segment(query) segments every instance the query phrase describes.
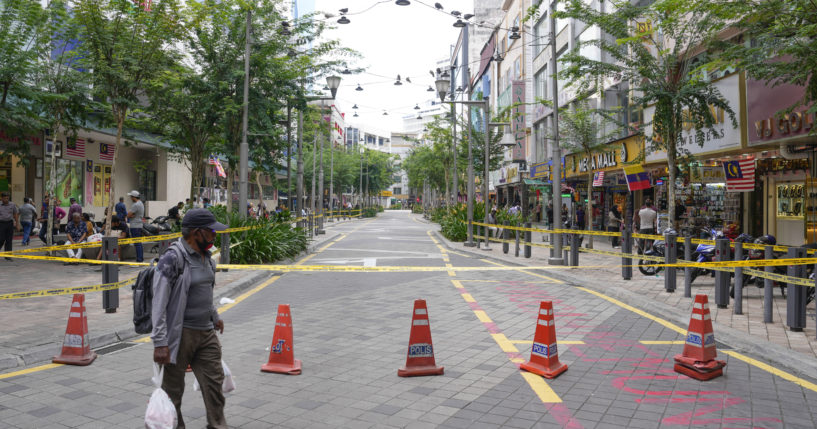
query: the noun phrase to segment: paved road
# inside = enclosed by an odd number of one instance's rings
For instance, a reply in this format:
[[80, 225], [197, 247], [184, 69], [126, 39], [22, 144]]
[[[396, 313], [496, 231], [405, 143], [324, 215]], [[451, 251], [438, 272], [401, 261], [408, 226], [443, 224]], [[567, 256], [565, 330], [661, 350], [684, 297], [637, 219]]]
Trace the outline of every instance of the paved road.
[[[728, 363], [725, 376], [703, 384], [673, 372], [671, 359], [682, 347], [675, 343], [683, 338], [677, 327], [653, 315], [631, 311], [626, 305], [550, 277], [544, 272], [516, 270], [479, 272], [341, 273], [317, 272], [289, 272], [248, 292], [242, 301], [225, 311], [224, 358], [235, 375], [237, 391], [228, 395], [227, 416], [231, 426], [253, 428], [354, 427], [639, 427], [815, 427], [815, 417], [807, 407], [817, 399], [817, 386], [805, 380], [788, 381], [755, 364], [721, 352]], [[134, 346], [102, 356], [90, 367], [32, 368], [30, 373], [0, 379], [0, 427], [141, 427], [146, 402], [151, 390], [151, 344], [132, 342]], [[444, 248], [430, 233], [431, 226], [416, 221], [406, 212], [386, 212], [378, 218], [337, 226], [342, 235], [299, 264], [325, 264], [460, 267], [498, 264]], [[561, 359], [570, 369], [554, 381], [520, 372], [515, 364], [529, 356], [539, 300], [554, 301]], [[444, 376], [399, 379], [395, 372], [405, 361], [413, 299], [427, 299], [437, 362], [446, 367]], [[303, 374], [295, 377], [258, 372], [267, 357], [278, 303], [291, 303], [295, 329], [295, 355], [303, 361]], [[205, 427], [204, 412], [199, 393], [189, 391], [182, 409], [189, 427]]]

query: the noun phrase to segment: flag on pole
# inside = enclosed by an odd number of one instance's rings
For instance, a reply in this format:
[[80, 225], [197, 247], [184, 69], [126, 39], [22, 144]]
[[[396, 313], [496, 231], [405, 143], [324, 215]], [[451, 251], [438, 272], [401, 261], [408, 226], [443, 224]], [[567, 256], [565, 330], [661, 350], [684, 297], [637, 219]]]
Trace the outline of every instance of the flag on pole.
[[99, 156], [100, 160], [109, 161], [113, 161], [115, 148], [114, 144], [99, 143]]
[[215, 166], [218, 174], [220, 177], [225, 178], [227, 177], [226, 173], [221, 164], [219, 159], [216, 156], [212, 155], [209, 158], [208, 163]]
[[74, 157], [85, 158], [85, 139], [74, 139], [68, 141], [66, 149], [66, 155]]
[[745, 159], [728, 161], [724, 162], [723, 166], [726, 178], [727, 192], [749, 192], [754, 191], [755, 185], [755, 158], [751, 157]]
[[641, 165], [633, 165], [629, 166], [625, 166], [623, 170], [625, 174], [629, 190], [631, 191], [647, 189], [651, 188], [649, 177]]
[[595, 187], [599, 187], [603, 186], [604, 179], [604, 175], [605, 175], [604, 171], [602, 171], [594, 173], [594, 176], [592, 186]]

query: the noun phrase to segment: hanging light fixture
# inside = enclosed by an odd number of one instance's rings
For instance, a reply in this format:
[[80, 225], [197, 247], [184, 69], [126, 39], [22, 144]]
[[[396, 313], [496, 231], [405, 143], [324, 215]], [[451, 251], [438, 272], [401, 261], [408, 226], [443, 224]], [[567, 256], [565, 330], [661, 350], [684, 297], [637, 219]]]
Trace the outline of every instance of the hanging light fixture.
[[446, 74], [443, 74], [441, 78], [436, 80], [435, 83], [436, 89], [442, 103], [445, 101], [445, 96], [448, 92], [450, 88], [450, 80], [446, 78]]
[[358, 107], [355, 103], [352, 108], [353, 109], [358, 109]]
[[396, 86], [401, 86], [402, 84], [400, 75], [398, 73], [396, 82], [393, 84]]
[[342, 15], [340, 19], [337, 22], [340, 24], [349, 24], [350, 22], [350, 20], [346, 17], [344, 13], [342, 11], [341, 15]]
[[282, 27], [280, 31], [279, 32], [280, 35], [282, 35], [286, 36], [291, 35], [291, 31], [289, 29], [289, 23], [285, 21], [281, 23]]
[[422, 120], [422, 117], [419, 113], [416, 119], [421, 120]]
[[420, 110], [420, 108], [418, 104], [416, 104], [414, 108], [414, 110]]
[[341, 80], [342, 79], [338, 76], [328, 76], [326, 79], [327, 83], [327, 87], [331, 92], [333, 100], [336, 96]]
[[329, 91], [330, 89], [329, 87], [325, 85], [322, 89], [324, 91]]
[[432, 88], [429, 84], [428, 90], [427, 88], [427, 92], [434, 92], [434, 88]]
[[384, 109], [383, 116], [387, 116], [388, 114]]
[[453, 27], [458, 28], [462, 28], [466, 27], [466, 24], [461, 19], [457, 19], [457, 20], [453, 25]]
[[357, 112], [355, 112], [353, 116], [354, 117], [358, 117], [359, 116]]
[[509, 127], [506, 126], [504, 131], [505, 131], [501, 140], [500, 145], [505, 147], [508, 148], [515, 146], [517, 144], [515, 139], [511, 132], [510, 133]]
[[359, 83], [356, 89], [356, 91], [363, 91], [363, 89], [360, 85]]
[[519, 33], [519, 28], [515, 26], [510, 28], [512, 33], [509, 37], [509, 39], [513, 40], [517, 40], [521, 38], [521, 37]]
[[348, 67], [344, 69], [341, 73], [347, 75], [351, 74], [352, 73], [348, 68]]
[[408, 0], [397, 0], [395, 3], [396, 5], [401, 6], [406, 6], [410, 5], [410, 1]]

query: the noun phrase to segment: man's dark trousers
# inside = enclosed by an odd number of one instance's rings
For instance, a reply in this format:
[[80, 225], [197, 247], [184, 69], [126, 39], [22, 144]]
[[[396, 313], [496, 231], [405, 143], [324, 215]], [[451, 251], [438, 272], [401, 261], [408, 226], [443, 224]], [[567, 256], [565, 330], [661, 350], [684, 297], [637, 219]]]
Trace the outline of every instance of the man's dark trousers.
[[[136, 254], [136, 262], [143, 262], [143, 247], [142, 243], [134, 243], [134, 247]], [[142, 227], [131, 227], [130, 230], [130, 237], [135, 238], [143, 236], [143, 232]]]
[[14, 227], [14, 221], [10, 220], [8, 221], [0, 221], [0, 247], [5, 247], [4, 250], [8, 252], [8, 251], [12, 251], [12, 243]]
[[185, 373], [189, 363], [199, 384], [205, 405], [207, 420], [207, 428], [221, 429], [228, 427], [224, 415], [225, 398], [222, 392], [224, 377], [221, 360], [221, 346], [215, 330], [196, 330], [183, 328], [182, 334], [175, 365], [171, 364], [165, 365], [162, 387], [176, 407], [178, 419], [178, 429], [184, 429], [185, 425], [181, 413], [181, 401], [185, 386]]

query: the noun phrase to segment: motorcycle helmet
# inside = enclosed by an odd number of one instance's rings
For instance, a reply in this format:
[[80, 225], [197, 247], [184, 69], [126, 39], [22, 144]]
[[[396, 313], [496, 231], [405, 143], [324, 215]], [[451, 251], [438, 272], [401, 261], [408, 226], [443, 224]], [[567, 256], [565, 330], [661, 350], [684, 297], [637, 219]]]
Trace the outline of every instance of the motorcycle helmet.
[[753, 237], [748, 234], [744, 233], [742, 233], [736, 237], [735, 241], [743, 243], [750, 243], [753, 241]]
[[776, 245], [776, 239], [773, 235], [767, 234], [765, 235], [757, 238], [755, 241], [756, 244], [771, 245]]

